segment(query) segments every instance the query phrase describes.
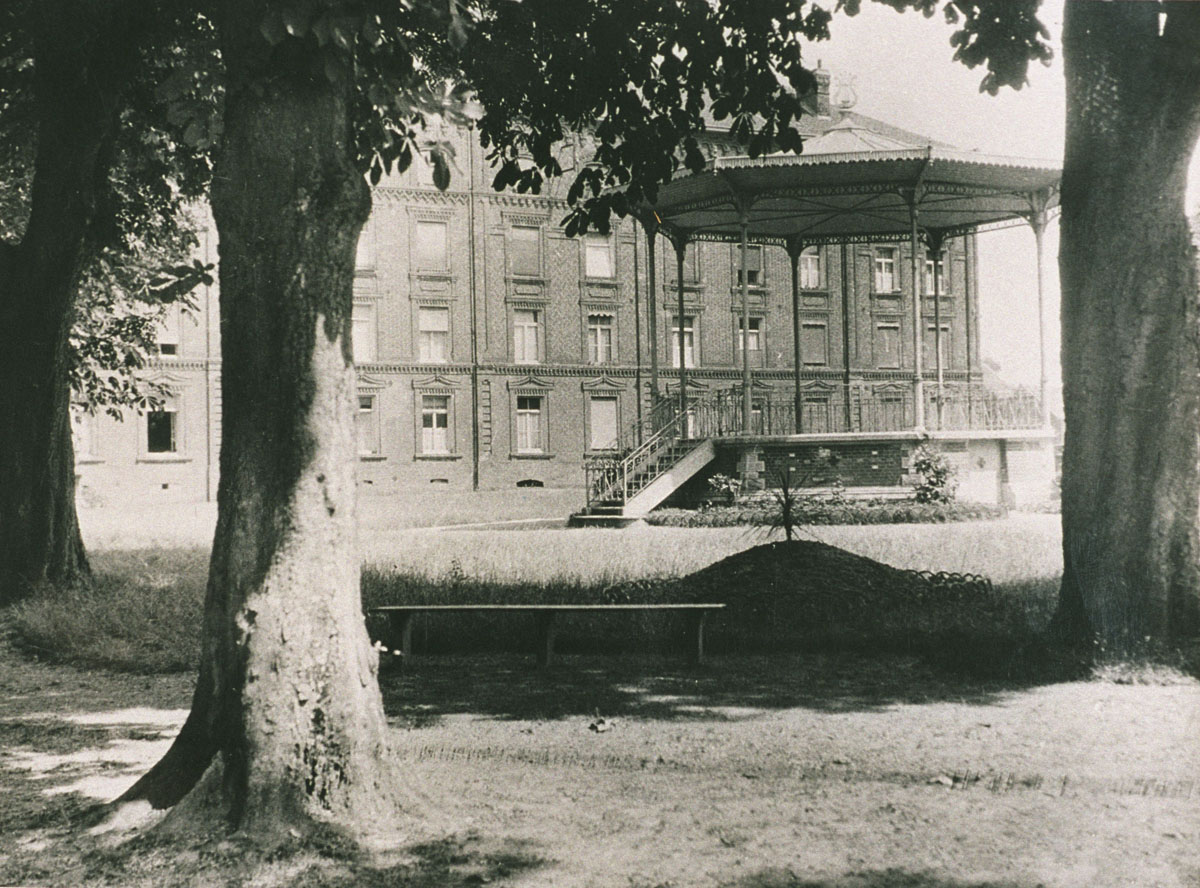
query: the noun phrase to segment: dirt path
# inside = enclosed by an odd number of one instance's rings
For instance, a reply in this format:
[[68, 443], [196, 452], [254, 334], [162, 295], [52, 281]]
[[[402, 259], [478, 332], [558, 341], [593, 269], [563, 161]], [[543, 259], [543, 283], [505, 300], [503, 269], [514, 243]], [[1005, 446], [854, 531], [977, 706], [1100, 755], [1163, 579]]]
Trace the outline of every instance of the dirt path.
[[[699, 672], [662, 658], [579, 657], [544, 675], [516, 657], [440, 658], [383, 679], [406, 779], [399, 791], [413, 804], [466, 831], [456, 845], [422, 846], [423, 864], [382, 874], [360, 872], [293, 884], [600, 886], [737, 886], [741, 888], [1193, 888], [1200, 884], [1200, 684], [1132, 686], [1095, 682], [1017, 688], [959, 680], [910, 661], [815, 657], [719, 658]], [[91, 673], [34, 663], [0, 650], [0, 774], [5, 801], [0, 884], [70, 884], [84, 867], [97, 881], [131, 885], [202, 884], [194, 872], [97, 864], [80, 832], [62, 828], [90, 794], [113, 794], [153, 760], [183, 716], [190, 692], [190, 676], [144, 677]]]

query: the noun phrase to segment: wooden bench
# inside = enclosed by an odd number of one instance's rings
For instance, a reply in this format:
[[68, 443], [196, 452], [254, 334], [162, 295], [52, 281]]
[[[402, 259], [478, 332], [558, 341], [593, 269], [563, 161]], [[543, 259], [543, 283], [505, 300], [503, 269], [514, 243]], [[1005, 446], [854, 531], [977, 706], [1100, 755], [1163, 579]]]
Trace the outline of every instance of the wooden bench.
[[692, 617], [689, 634], [695, 642], [692, 651], [692, 662], [701, 663], [704, 657], [704, 626], [708, 612], [723, 609], [726, 605], [719, 603], [685, 603], [681, 604], [562, 604], [516, 605], [490, 604], [414, 605], [383, 606], [372, 609], [370, 613], [386, 617], [389, 622], [391, 639], [399, 639], [398, 647], [407, 663], [412, 656], [412, 631], [415, 618], [422, 613], [509, 612], [524, 612], [536, 615], [538, 634], [538, 664], [548, 666], [553, 661], [556, 617], [564, 613], [611, 613], [635, 611], [675, 611], [687, 613]]

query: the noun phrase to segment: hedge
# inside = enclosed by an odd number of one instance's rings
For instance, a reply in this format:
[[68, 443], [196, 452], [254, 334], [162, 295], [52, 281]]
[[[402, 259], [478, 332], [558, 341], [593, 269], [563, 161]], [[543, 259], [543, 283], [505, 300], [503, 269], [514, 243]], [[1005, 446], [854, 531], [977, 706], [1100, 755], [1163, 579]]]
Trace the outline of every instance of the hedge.
[[[922, 523], [942, 523], [999, 519], [1007, 516], [1007, 509], [997, 505], [974, 503], [918, 503], [913, 500], [869, 500], [838, 502], [799, 499], [792, 507], [796, 526]], [[645, 520], [651, 525], [681, 527], [773, 526], [779, 524], [779, 508], [776, 503], [754, 503], [714, 506], [698, 509], [659, 509], [647, 515]]]

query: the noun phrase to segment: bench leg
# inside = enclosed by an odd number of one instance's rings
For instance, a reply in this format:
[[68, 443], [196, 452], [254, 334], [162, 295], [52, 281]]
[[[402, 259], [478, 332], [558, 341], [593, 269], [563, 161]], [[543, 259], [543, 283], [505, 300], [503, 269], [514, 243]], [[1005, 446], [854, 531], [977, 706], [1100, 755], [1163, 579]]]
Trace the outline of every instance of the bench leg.
[[553, 648], [555, 637], [555, 612], [538, 613], [537, 619], [538, 651], [537, 649], [538, 666], [543, 667], [549, 666], [553, 660]]
[[416, 612], [400, 612], [390, 614], [389, 640], [393, 647], [397, 648], [402, 654], [402, 662], [407, 663], [412, 657], [412, 642], [413, 626], [416, 616]]
[[704, 631], [707, 614], [707, 611], [699, 611], [693, 618], [693, 630], [694, 646], [691, 651], [692, 655], [692, 662], [696, 664], [702, 663], [704, 659]]

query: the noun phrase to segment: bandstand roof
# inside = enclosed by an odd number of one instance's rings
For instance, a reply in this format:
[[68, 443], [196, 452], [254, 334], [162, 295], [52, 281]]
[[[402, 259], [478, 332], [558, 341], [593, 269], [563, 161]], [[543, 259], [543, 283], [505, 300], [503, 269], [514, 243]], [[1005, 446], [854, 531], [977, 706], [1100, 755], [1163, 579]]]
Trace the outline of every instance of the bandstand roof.
[[1052, 161], [991, 155], [963, 150], [890, 127], [872, 128], [861, 115], [848, 115], [819, 135], [805, 139], [803, 154], [715, 157], [701, 173], [684, 175], [661, 187], [653, 209], [661, 223], [692, 239], [737, 241], [741, 235], [741, 211], [746, 211], [750, 241], [785, 245], [794, 238], [805, 244], [900, 239], [911, 235], [909, 195], [916, 194], [918, 228], [951, 236], [1030, 215], [1056, 206], [1061, 169]]

